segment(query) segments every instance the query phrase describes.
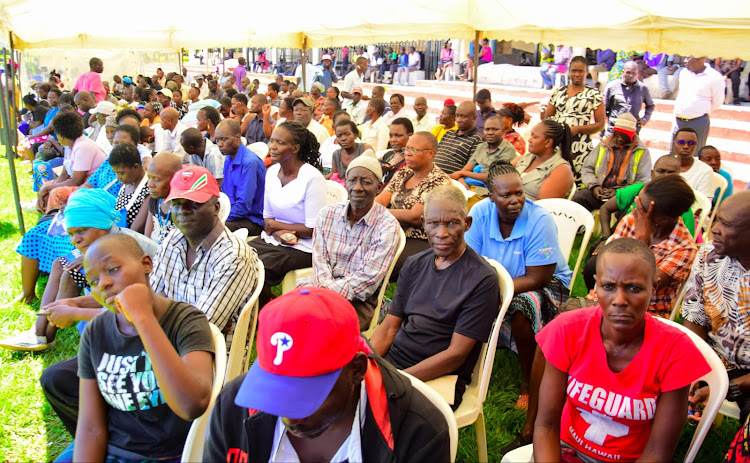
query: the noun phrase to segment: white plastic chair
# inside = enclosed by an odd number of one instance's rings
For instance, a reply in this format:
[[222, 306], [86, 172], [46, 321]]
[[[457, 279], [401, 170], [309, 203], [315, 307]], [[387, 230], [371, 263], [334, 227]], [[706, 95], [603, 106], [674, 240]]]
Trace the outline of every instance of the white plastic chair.
[[572, 201], [573, 198], [577, 190], [575, 182], [574, 182], [566, 198], [567, 200]]
[[578, 230], [582, 225], [584, 228], [584, 233], [577, 259], [574, 267], [569, 289], [572, 289], [578, 271], [594, 228], [594, 217], [588, 210], [579, 204], [569, 200], [558, 198], [549, 198], [536, 201], [536, 204], [542, 206], [550, 212], [558, 230], [558, 237], [560, 248], [566, 260], [569, 260]]
[[451, 179], [452, 184], [457, 188], [463, 193], [467, 200], [475, 195], [475, 193], [469, 190], [462, 184], [457, 180], [453, 179]]
[[724, 400], [721, 405], [718, 413], [725, 416], [732, 418], [739, 421], [740, 417], [740, 409], [736, 402], [732, 402], [727, 400]]
[[458, 426], [453, 412], [451, 408], [443, 398], [434, 390], [422, 381], [403, 371], [398, 371], [410, 380], [413, 387], [423, 394], [431, 403], [435, 405], [445, 418], [448, 425], [450, 442], [450, 461], [455, 462], [458, 443]]
[[331, 180], [327, 180], [326, 183], [327, 188], [326, 195], [326, 204], [331, 205], [346, 200], [348, 197], [348, 193], [345, 187], [339, 183]]
[[219, 217], [222, 223], [226, 223], [231, 210], [231, 205], [230, 201], [228, 197], [225, 193], [221, 192], [219, 198], [220, 208], [219, 213]]
[[368, 339], [370, 338], [379, 324], [380, 314], [385, 293], [389, 285], [389, 281], [392, 273], [399, 258], [402, 253], [405, 246], [405, 242], [406, 238], [403, 229], [399, 226], [399, 239], [393, 259], [384, 277], [378, 292], [377, 302], [369, 328], [363, 332], [364, 336]]
[[214, 373], [213, 384], [209, 403], [205, 411], [201, 416], [194, 420], [190, 428], [183, 450], [181, 458], [181, 462], [191, 462], [202, 461], [203, 457], [203, 452], [210, 414], [217, 398], [223, 386], [227, 360], [226, 349], [226, 343], [224, 335], [214, 324], [210, 324], [214, 347]]
[[[678, 329], [687, 335], [699, 350], [711, 368], [710, 372], [697, 380], [709, 383], [710, 395], [700, 421], [698, 424], [687, 452], [684, 461], [688, 463], [693, 462], [708, 431], [723, 402], [727, 392], [729, 382], [725, 367], [719, 357], [709, 345], [695, 333], [683, 326], [672, 321], [657, 317], [653, 317], [657, 320]], [[528, 445], [508, 453], [503, 457], [502, 462], [515, 462], [530, 461], [532, 454], [532, 445]]]
[[[454, 414], [459, 428], [465, 427], [474, 424], [476, 433], [479, 458], [479, 462], [487, 462], [488, 458], [485, 423], [483, 405], [486, 399], [494, 362], [499, 333], [503, 320], [514, 294], [514, 287], [513, 280], [503, 266], [494, 260], [486, 258], [488, 262], [496, 271], [498, 275], [501, 297], [501, 304], [499, 312], [492, 329], [488, 342], [484, 343], [472, 374], [472, 381], [466, 388], [460, 406], [455, 410]], [[430, 380], [425, 384], [430, 385]]]
[[258, 297], [264, 285], [265, 277], [265, 270], [262, 262], [259, 258], [257, 261], [257, 281], [256, 286], [247, 302], [240, 312], [237, 320], [232, 338], [224, 381], [225, 384], [244, 373], [249, 369], [250, 356], [250, 351], [253, 345], [258, 321], [259, 306]]
[[254, 142], [246, 147], [253, 152], [258, 155], [261, 160], [265, 159], [269, 152], [269, 147], [267, 143], [261, 142]]
[[669, 319], [674, 321], [680, 309], [684, 299], [686, 293], [688, 280], [685, 280], [680, 286], [676, 295], [673, 306], [671, 314]]
[[704, 236], [704, 240], [710, 239], [711, 231], [717, 211], [723, 199], [723, 197], [728, 187], [728, 180], [718, 173], [714, 172], [713, 175], [713, 186], [715, 190], [718, 189], [718, 192], [708, 222], [703, 224]]
[[710, 199], [706, 195], [694, 189], [695, 201], [691, 207], [694, 212], [700, 210], [695, 226], [696, 233], [702, 228], [705, 221], [709, 215], [711, 211], [712, 204]]

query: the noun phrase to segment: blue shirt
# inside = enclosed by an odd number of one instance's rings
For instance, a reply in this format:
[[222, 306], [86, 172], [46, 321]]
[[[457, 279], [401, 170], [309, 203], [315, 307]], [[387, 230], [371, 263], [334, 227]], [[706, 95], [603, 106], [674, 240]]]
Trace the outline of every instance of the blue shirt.
[[525, 275], [527, 266], [542, 266], [556, 263], [554, 276], [567, 287], [571, 282], [572, 273], [560, 249], [557, 230], [554, 220], [546, 209], [527, 199], [509, 237], [504, 239], [501, 234], [497, 207], [488, 197], [473, 206], [469, 214], [473, 221], [469, 231], [464, 235], [469, 246], [481, 255], [496, 260], [507, 270], [513, 279]]
[[228, 197], [232, 206], [227, 221], [248, 220], [263, 227], [263, 206], [266, 168], [262, 160], [245, 146], [241, 144], [235, 157], [226, 156], [223, 171], [224, 176], [221, 189]]
[[113, 196], [117, 197], [122, 185], [111, 167], [109, 159], [106, 159], [92, 175], [88, 178], [87, 182], [95, 188], [105, 189], [105, 187], [110, 186], [105, 190]]
[[325, 89], [326, 90], [331, 87], [333, 83], [338, 82], [338, 78], [334, 72], [330, 69], [323, 68], [315, 75], [314, 81], [317, 81], [324, 85]]

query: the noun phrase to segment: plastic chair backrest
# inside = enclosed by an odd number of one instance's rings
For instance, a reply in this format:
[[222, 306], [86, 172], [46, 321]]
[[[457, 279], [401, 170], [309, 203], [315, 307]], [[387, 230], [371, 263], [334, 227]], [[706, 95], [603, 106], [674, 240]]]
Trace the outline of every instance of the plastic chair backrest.
[[536, 201], [535, 204], [542, 206], [549, 211], [557, 227], [559, 246], [566, 260], [569, 260], [571, 254], [578, 230], [582, 225], [584, 228], [584, 233], [576, 262], [573, 271], [573, 275], [571, 279], [570, 288], [572, 288], [579, 268], [594, 227], [594, 217], [588, 210], [579, 204], [569, 200], [557, 198], [549, 198]]
[[656, 320], [677, 328], [687, 335], [699, 350], [710, 367], [712, 371], [697, 380], [709, 383], [710, 395], [685, 457], [685, 462], [693, 462], [727, 394], [729, 381], [725, 366], [719, 357], [709, 345], [696, 334], [687, 328], [675, 322], [661, 318], [655, 316]]
[[327, 187], [326, 196], [326, 204], [331, 205], [345, 200], [349, 197], [345, 187], [339, 183], [331, 180], [327, 180], [326, 183]]
[[489, 265], [493, 267], [498, 275], [501, 299], [501, 306], [493, 326], [489, 340], [483, 346], [474, 369], [472, 377], [472, 385], [478, 378], [478, 404], [482, 405], [486, 399], [494, 362], [498, 339], [503, 320], [514, 295], [514, 287], [513, 280], [508, 272], [501, 264], [494, 260], [485, 257]]
[[695, 227], [696, 233], [701, 229], [705, 221], [709, 215], [711, 211], [712, 204], [706, 195], [694, 189], [695, 201], [691, 207], [694, 213], [700, 209], [700, 213], [696, 221]]
[[403, 251], [406, 238], [403, 229], [399, 226], [399, 239], [393, 259], [382, 281], [378, 294], [377, 302], [369, 328], [363, 333], [368, 340], [372, 335], [379, 324], [379, 319], [385, 293], [389, 285], [390, 277], [395, 267], [395, 265]]
[[458, 181], [459, 180], [451, 179], [452, 184], [462, 192], [467, 199], [468, 199], [474, 196], [475, 194], [474, 192], [469, 190]]
[[211, 332], [215, 351], [214, 356], [214, 373], [213, 384], [209, 403], [205, 411], [201, 416], [194, 420], [190, 428], [183, 450], [181, 458], [181, 462], [191, 462], [202, 461], [203, 457], [203, 452], [208, 426], [208, 422], [212, 409], [219, 394], [223, 386], [227, 359], [226, 350], [226, 342], [223, 334], [215, 325], [210, 324]]
[[566, 198], [568, 200], [572, 200], [577, 190], [575, 182], [574, 183], [569, 192]]
[[713, 186], [715, 190], [718, 189], [718, 195], [714, 198], [715, 202], [709, 218], [707, 222], [703, 224], [704, 235], [704, 239], [707, 240], [710, 238], [712, 226], [718, 209], [724, 198], [723, 197], [728, 187], [728, 181], [721, 174], [714, 172], [713, 175]]
[[410, 380], [413, 387], [423, 394], [444, 416], [448, 425], [450, 441], [450, 461], [455, 462], [458, 443], [458, 429], [455, 417], [451, 408], [445, 400], [433, 389], [420, 380], [403, 371], [399, 370], [399, 372]]
[[230, 201], [228, 197], [225, 193], [221, 192], [220, 194], [219, 201], [220, 204], [219, 217], [222, 223], [226, 223], [231, 210], [231, 205]]
[[226, 374], [224, 380], [225, 384], [240, 375], [246, 372], [249, 368], [250, 354], [254, 341], [258, 319], [259, 307], [258, 297], [264, 285], [265, 277], [265, 272], [263, 264], [261, 260], [257, 258], [257, 279], [256, 286], [248, 300], [241, 310], [235, 326], [227, 362]]

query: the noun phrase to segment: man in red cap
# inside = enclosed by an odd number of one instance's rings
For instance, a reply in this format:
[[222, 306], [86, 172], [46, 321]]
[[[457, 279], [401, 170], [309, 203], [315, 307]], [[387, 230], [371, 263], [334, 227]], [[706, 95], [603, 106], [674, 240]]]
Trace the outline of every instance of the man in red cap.
[[648, 148], [643, 144], [637, 134], [637, 120], [631, 113], [625, 112], [616, 118], [612, 135], [603, 140], [586, 156], [581, 171], [581, 180], [585, 188], [577, 191], [572, 200], [592, 211], [599, 209], [606, 201], [614, 196], [617, 189], [637, 183], [645, 183], [649, 181], [651, 176], [652, 162]]
[[326, 53], [322, 56], [321, 60], [322, 66], [322, 70], [316, 74], [313, 80], [315, 82], [320, 82], [324, 87], [324, 92], [339, 80], [332, 66], [332, 56]]
[[344, 297], [325, 288], [303, 287], [281, 296], [264, 307], [260, 314], [256, 347], [258, 357], [248, 372], [226, 385], [217, 400], [211, 416], [209, 436], [204, 453], [204, 461], [249, 462], [326, 461], [343, 462], [419, 461], [446, 462], [450, 459], [448, 425], [439, 410], [411, 385], [410, 381], [373, 352], [360, 333], [355, 309]]
[[236, 317], [254, 289], [257, 282], [257, 254], [246, 243], [227, 229], [220, 218], [219, 188], [216, 180], [204, 166], [187, 166], [175, 173], [170, 183], [170, 192], [165, 202], [171, 201], [170, 215], [175, 227], [162, 241], [150, 279], [154, 291], [175, 300], [190, 303], [206, 314], [210, 322], [226, 333], [232, 334]]

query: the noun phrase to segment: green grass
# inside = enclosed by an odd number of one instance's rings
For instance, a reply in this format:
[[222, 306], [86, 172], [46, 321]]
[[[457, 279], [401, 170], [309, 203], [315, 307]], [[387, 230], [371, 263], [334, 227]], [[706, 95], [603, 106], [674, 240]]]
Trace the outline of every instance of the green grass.
[[[44, 398], [38, 380], [41, 373], [47, 366], [75, 355], [79, 339], [74, 327], [58, 332], [58, 345], [48, 352], [38, 353], [18, 353], [0, 349], [0, 370], [3, 379], [0, 385], [0, 461], [51, 461], [69, 444], [70, 438], [59, 420]], [[523, 425], [525, 414], [515, 408], [520, 370], [516, 356], [508, 351], [497, 351], [488, 396], [485, 407], [488, 447], [490, 461], [500, 461], [499, 449], [511, 440]], [[0, 190], [0, 290], [0, 305], [6, 304], [20, 293], [20, 257], [13, 251], [21, 236], [17, 227], [9, 173], [6, 163], [0, 166], [0, 184], [7, 186]], [[720, 428], [711, 430], [704, 443], [698, 461], [721, 461], [732, 438], [739, 426], [735, 420], [726, 419]], [[17, 304], [0, 310], [0, 337], [6, 337], [28, 328], [34, 323], [34, 307]], [[478, 461], [474, 426], [461, 429], [457, 461], [466, 462]], [[37, 196], [32, 192], [28, 164], [16, 163], [20, 184], [22, 201], [32, 201]], [[680, 461], [687, 448], [694, 428], [686, 427], [680, 442], [676, 461]], [[586, 292], [580, 275], [574, 287], [573, 296], [582, 296]], [[25, 222], [28, 229], [36, 223], [38, 214], [25, 211]], [[38, 295], [42, 294], [46, 279], [42, 277], [38, 286]], [[571, 262], [575, 260], [580, 243], [576, 243]], [[391, 296], [394, 285], [388, 290]]]

